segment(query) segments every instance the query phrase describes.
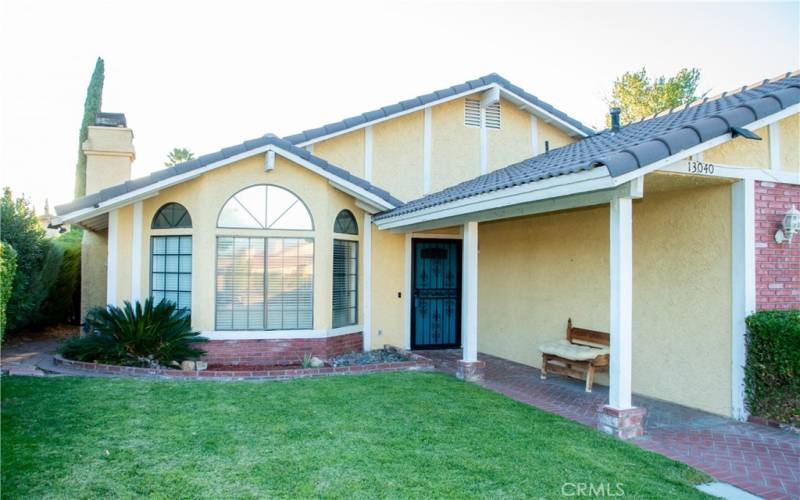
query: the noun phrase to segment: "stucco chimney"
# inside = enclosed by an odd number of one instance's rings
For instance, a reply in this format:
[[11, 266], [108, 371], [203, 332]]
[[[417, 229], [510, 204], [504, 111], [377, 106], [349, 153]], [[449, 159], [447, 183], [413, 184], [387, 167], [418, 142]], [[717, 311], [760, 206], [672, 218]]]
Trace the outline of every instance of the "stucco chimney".
[[118, 113], [98, 113], [94, 125], [88, 127], [88, 137], [81, 147], [86, 156], [86, 194], [94, 193], [104, 188], [118, 184], [131, 179], [131, 166], [135, 156], [135, 151], [133, 145], [133, 130], [127, 127], [124, 114]]

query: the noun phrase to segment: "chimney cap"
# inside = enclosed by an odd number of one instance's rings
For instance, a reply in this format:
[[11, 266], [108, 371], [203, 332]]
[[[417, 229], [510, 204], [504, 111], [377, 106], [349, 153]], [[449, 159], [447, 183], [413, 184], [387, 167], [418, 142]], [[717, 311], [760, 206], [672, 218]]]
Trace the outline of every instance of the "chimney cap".
[[95, 125], [97, 126], [112, 127], [127, 128], [126, 116], [122, 113], [98, 112], [95, 119]]

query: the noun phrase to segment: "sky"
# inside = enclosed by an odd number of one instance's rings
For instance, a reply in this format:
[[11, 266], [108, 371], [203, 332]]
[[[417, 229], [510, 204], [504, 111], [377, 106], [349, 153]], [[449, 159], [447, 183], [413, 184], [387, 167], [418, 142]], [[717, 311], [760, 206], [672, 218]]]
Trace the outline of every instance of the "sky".
[[161, 168], [172, 147], [186, 147], [199, 155], [269, 133], [288, 135], [495, 72], [589, 126], [601, 128], [607, 111], [604, 99], [617, 75], [644, 67], [653, 75], [670, 75], [687, 66], [701, 69], [699, 91], [713, 95], [800, 68], [800, 2], [615, 3], [383, 2], [353, 3], [345, 1], [310, 2], [200, 1], [74, 1], [0, 0], [0, 184], [29, 197], [40, 212], [47, 198], [51, 206], [71, 200], [85, 92], [98, 55], [106, 61], [103, 111], [124, 112], [135, 137], [134, 178]]

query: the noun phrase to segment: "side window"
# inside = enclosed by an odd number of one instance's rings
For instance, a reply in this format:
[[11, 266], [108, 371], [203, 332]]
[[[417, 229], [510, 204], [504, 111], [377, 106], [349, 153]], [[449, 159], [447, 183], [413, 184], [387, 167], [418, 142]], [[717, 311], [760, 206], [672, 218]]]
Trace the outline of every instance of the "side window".
[[192, 236], [151, 236], [151, 296], [156, 303], [164, 300], [168, 300], [176, 304], [180, 309], [191, 311], [192, 240]]
[[343, 234], [358, 235], [358, 228], [356, 220], [353, 214], [348, 210], [345, 209], [340, 211], [335, 220], [334, 227], [334, 232]]
[[358, 319], [358, 306], [357, 302], [358, 284], [358, 241], [353, 241], [335, 239], [334, 244], [333, 275], [333, 328], [356, 324]]
[[151, 224], [151, 229], [163, 229], [188, 228], [192, 228], [192, 220], [187, 210], [183, 205], [176, 203], [167, 203], [156, 212]]

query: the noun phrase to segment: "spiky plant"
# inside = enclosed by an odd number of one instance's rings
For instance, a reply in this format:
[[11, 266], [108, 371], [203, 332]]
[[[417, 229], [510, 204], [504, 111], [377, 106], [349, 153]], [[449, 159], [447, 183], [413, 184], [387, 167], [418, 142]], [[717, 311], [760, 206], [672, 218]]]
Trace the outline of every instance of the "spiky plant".
[[194, 346], [195, 342], [203, 342], [207, 340], [191, 329], [190, 316], [184, 311], [179, 309], [172, 301], [163, 300], [155, 305], [152, 298], [148, 298], [143, 305], [137, 301], [135, 305], [127, 301], [121, 307], [110, 305], [105, 308], [95, 308], [87, 314], [85, 328], [86, 336], [71, 339], [62, 346], [61, 353], [67, 358], [82, 361], [94, 361], [131, 366], [172, 366], [185, 360], [198, 358], [206, 352]]

